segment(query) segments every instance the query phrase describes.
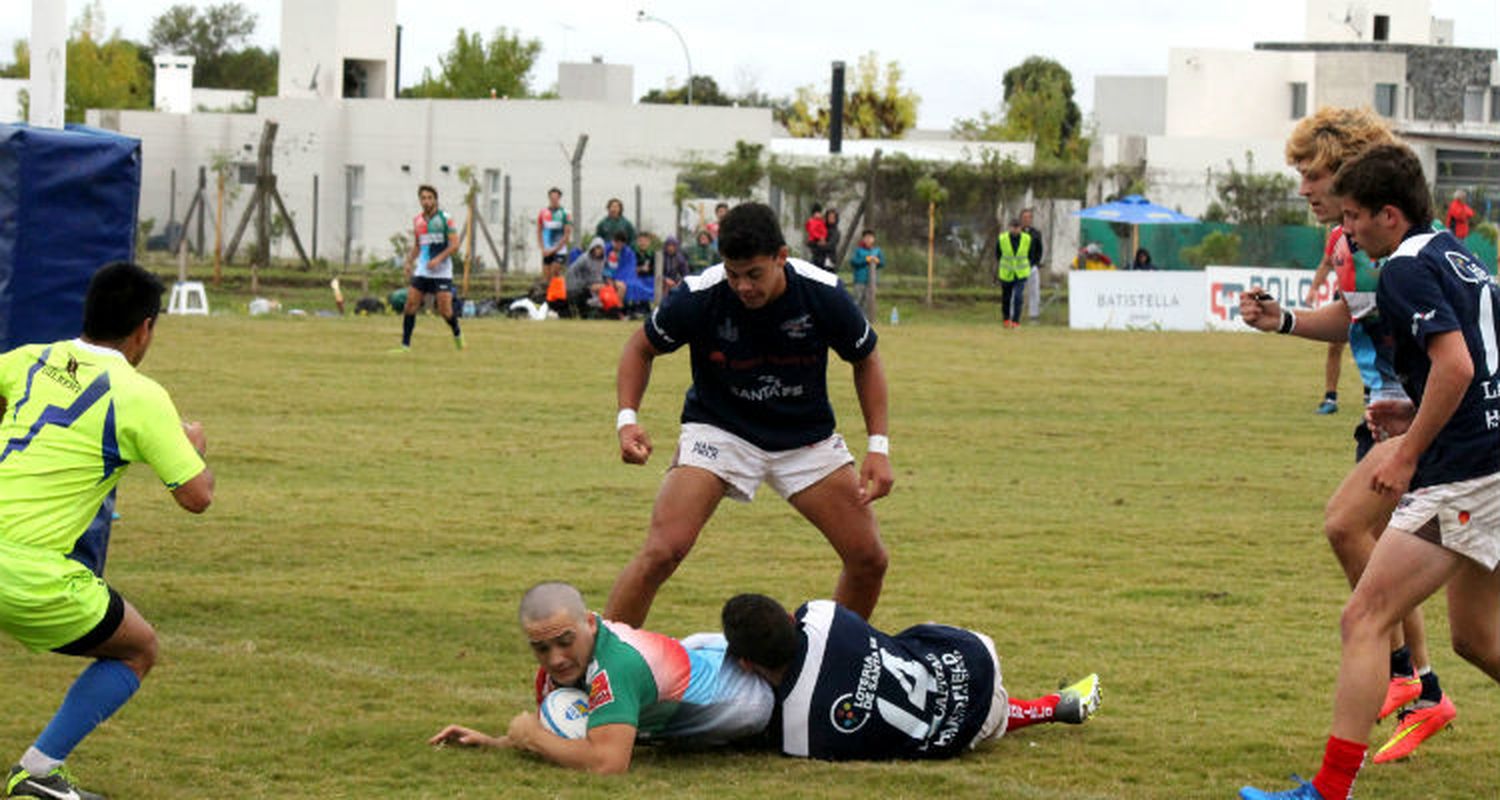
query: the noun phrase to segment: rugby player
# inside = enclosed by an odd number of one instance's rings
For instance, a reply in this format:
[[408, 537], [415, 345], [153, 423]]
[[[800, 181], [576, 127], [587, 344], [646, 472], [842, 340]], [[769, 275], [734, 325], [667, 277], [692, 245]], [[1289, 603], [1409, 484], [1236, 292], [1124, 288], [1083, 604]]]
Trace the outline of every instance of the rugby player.
[[[1341, 616], [1342, 654], [1332, 725], [1320, 770], [1313, 780], [1279, 793], [1244, 786], [1239, 795], [1246, 800], [1346, 800], [1366, 754], [1368, 738], [1385, 694], [1388, 632], [1439, 587], [1447, 585], [1450, 630], [1455, 651], [1500, 683], [1500, 532], [1500, 392], [1495, 391], [1500, 362], [1499, 290], [1478, 260], [1451, 233], [1431, 231], [1432, 199], [1417, 156], [1401, 144], [1372, 146], [1342, 165], [1331, 189], [1341, 200], [1343, 224], [1357, 246], [1374, 258], [1386, 258], [1376, 289], [1376, 306], [1393, 339], [1393, 364], [1414, 404], [1373, 405], [1367, 412], [1374, 429], [1405, 428], [1390, 447], [1374, 449], [1366, 458], [1369, 490], [1399, 500], [1385, 533], [1378, 540]], [[1295, 329], [1299, 317], [1286, 310], [1283, 327]]]
[[762, 733], [769, 721], [774, 702], [766, 683], [726, 657], [723, 636], [701, 633], [683, 641], [606, 620], [588, 610], [580, 591], [565, 582], [545, 582], [528, 589], [520, 604], [519, 619], [539, 666], [535, 690], [538, 703], [552, 690], [567, 686], [588, 692], [589, 712], [585, 739], [563, 739], [542, 727], [536, 710], [519, 712], [511, 721], [505, 736], [492, 736], [464, 726], [448, 725], [428, 741], [435, 746], [449, 744], [526, 750], [562, 766], [598, 773], [622, 773], [630, 767], [635, 741], [671, 739], [706, 745], [725, 743]]
[[63, 763], [83, 739], [131, 698], [156, 661], [157, 634], [136, 608], [103, 581], [103, 550], [94, 551], [88, 564], [77, 551], [80, 538], [131, 462], [148, 463], [182, 509], [201, 514], [211, 504], [215, 478], [202, 459], [207, 443], [200, 423], [183, 423], [165, 389], [136, 370], [151, 345], [161, 305], [162, 283], [153, 275], [135, 264], [119, 262], [105, 265], [92, 277], [85, 299], [82, 335], [78, 339], [19, 347], [0, 356], [0, 630], [35, 652], [53, 652], [92, 660], [70, 687], [57, 713], [7, 775], [3, 796], [87, 800], [101, 796], [78, 788]]
[[410, 285], [403, 313], [402, 345], [396, 352], [409, 352], [417, 312], [421, 309], [426, 294], [435, 294], [437, 310], [453, 332], [455, 348], [463, 349], [464, 342], [457, 313], [453, 309], [453, 269], [451, 255], [458, 249], [461, 238], [447, 213], [438, 208], [438, 193], [434, 187], [425, 184], [418, 188], [421, 211], [414, 219], [413, 243], [403, 265]]
[[[1393, 366], [1390, 333], [1375, 304], [1378, 265], [1350, 239], [1350, 232], [1337, 224], [1329, 234], [1323, 262], [1337, 274], [1338, 289], [1332, 301], [1314, 311], [1298, 314], [1296, 327], [1285, 332], [1315, 340], [1348, 343], [1363, 382], [1367, 406], [1410, 405]], [[1388, 691], [1378, 718], [1401, 712], [1391, 738], [1374, 754], [1375, 763], [1386, 763], [1411, 755], [1421, 743], [1443, 729], [1457, 714], [1430, 665], [1421, 608], [1415, 608], [1390, 634]], [[1324, 107], [1295, 126], [1286, 146], [1287, 160], [1302, 174], [1299, 191], [1320, 223], [1338, 223], [1343, 215], [1339, 198], [1332, 193], [1333, 176], [1343, 164], [1371, 145], [1395, 143], [1396, 139], [1382, 119], [1368, 109]], [[1387, 524], [1398, 498], [1371, 490], [1370, 475], [1378, 462], [1365, 459], [1379, 438], [1396, 437], [1405, 427], [1398, 422], [1376, 433], [1363, 418], [1354, 429], [1356, 464], [1326, 503], [1324, 532], [1352, 587], [1358, 582], [1377, 540]], [[1259, 286], [1241, 295], [1240, 310], [1246, 323], [1263, 331], [1280, 330], [1284, 315], [1275, 300], [1258, 300]], [[1378, 445], [1384, 449], [1397, 446], [1393, 442]]]
[[[646, 464], [653, 447], [637, 416], [655, 357], [689, 345], [693, 380], [684, 400], [677, 450], [655, 502], [645, 543], [616, 580], [605, 608], [605, 618], [642, 625], [658, 590], [686, 556], [723, 496], [748, 502], [762, 482], [767, 482], [820, 531], [840, 556], [843, 566], [833, 598], [866, 618], [876, 606], [888, 560], [870, 503], [889, 493], [893, 482], [887, 435], [887, 389], [875, 332], [832, 273], [790, 258], [776, 213], [764, 204], [745, 203], [727, 213], [720, 227], [720, 249], [725, 262], [684, 280], [627, 341], [617, 371], [617, 432], [622, 459], [629, 464]], [[827, 390], [828, 350], [852, 364], [854, 385], [870, 440], [859, 473], [836, 425]]]
[[1030, 725], [1055, 722], [1081, 724], [1095, 713], [1102, 697], [1098, 675], [1091, 675], [1056, 692], [1033, 700], [1016, 700], [1007, 695], [993, 641], [983, 633], [937, 624], [918, 625], [891, 636], [876, 629], [858, 615], [830, 600], [806, 602], [792, 617], [772, 597], [744, 593], [727, 601], [721, 615], [729, 656], [770, 682], [780, 709], [780, 727], [770, 732], [786, 755], [831, 760], [865, 760], [947, 758]]

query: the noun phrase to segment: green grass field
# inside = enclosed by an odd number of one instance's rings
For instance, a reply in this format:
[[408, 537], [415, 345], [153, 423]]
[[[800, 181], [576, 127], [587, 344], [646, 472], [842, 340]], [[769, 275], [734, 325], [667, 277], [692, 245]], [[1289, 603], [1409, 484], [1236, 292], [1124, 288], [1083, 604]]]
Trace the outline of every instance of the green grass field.
[[[1338, 650], [1337, 615], [1348, 590], [1321, 534], [1321, 505], [1351, 463], [1353, 412], [1316, 418], [1323, 348], [1269, 336], [1078, 332], [1047, 325], [1007, 333], [975, 311], [950, 317], [903, 306], [900, 327], [882, 326], [881, 349], [890, 381], [896, 490], [877, 509], [893, 561], [875, 623], [892, 630], [929, 619], [980, 629], [994, 636], [1012, 693], [1029, 697], [1091, 670], [1103, 674], [1106, 704], [1086, 727], [1035, 727], [956, 761], [913, 764], [810, 764], [759, 752], [690, 753], [639, 748], [630, 775], [612, 780], [571, 774], [516, 753], [428, 749], [424, 740], [450, 721], [496, 731], [529, 702], [531, 661], [513, 616], [520, 590], [542, 578], [570, 579], [598, 606], [640, 539], [676, 434], [687, 355], [660, 359], [641, 415], [658, 448], [649, 467], [622, 466], [615, 449], [613, 372], [628, 323], [466, 320], [467, 351], [455, 352], [440, 321], [423, 316], [408, 357], [386, 354], [399, 338], [399, 318], [164, 318], [144, 370], [170, 388], [184, 416], [206, 423], [219, 492], [204, 517], [180, 513], [142, 465], [122, 482], [108, 577], [159, 628], [162, 658], [140, 693], [70, 759], [85, 785], [117, 798], [412, 797], [785, 797], [1230, 798], [1243, 782], [1282, 787], [1288, 772], [1314, 773], [1326, 733]], [[790, 604], [831, 593], [838, 561], [819, 535], [768, 490], [752, 505], [726, 503], [654, 607], [649, 627], [677, 635], [716, 628], [720, 603], [736, 591], [765, 591]], [[1365, 769], [1360, 797], [1445, 798], [1495, 797], [1500, 692], [1450, 652], [1441, 598], [1427, 606], [1436, 665], [1460, 709], [1459, 720], [1408, 763]], [[0, 716], [0, 758], [15, 759], [49, 717], [81, 662], [0, 644], [6, 712]], [[829, 375], [844, 433], [861, 450], [863, 436], [847, 367], [836, 362]], [[1343, 395], [1358, 398], [1357, 376], [1347, 368]]]

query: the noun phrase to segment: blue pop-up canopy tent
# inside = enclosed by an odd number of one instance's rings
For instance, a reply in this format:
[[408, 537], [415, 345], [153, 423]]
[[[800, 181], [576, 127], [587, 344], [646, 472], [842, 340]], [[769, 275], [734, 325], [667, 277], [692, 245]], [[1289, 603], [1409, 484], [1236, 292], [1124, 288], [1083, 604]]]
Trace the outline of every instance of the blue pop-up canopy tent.
[[106, 262], [132, 259], [140, 188], [140, 143], [137, 139], [83, 126], [70, 126], [64, 130], [0, 123], [0, 352], [28, 343], [53, 341], [76, 336], [81, 330], [83, 300], [91, 275]]
[[1117, 200], [1077, 211], [1073, 215], [1088, 219], [1095, 219], [1132, 225], [1130, 253], [1121, 263], [1129, 264], [1138, 246], [1138, 226], [1153, 224], [1186, 223], [1197, 223], [1198, 219], [1166, 207], [1156, 205], [1139, 195], [1128, 195]]

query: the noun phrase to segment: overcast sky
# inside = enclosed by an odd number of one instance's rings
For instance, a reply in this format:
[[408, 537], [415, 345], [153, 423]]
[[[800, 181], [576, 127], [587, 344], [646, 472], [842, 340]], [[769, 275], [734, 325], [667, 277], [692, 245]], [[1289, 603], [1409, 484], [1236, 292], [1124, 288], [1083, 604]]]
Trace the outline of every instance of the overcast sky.
[[[896, 60], [904, 71], [903, 84], [920, 95], [919, 127], [946, 128], [959, 118], [998, 108], [1002, 73], [1034, 53], [1053, 58], [1072, 71], [1079, 105], [1090, 111], [1095, 75], [1165, 74], [1169, 47], [1251, 48], [1256, 41], [1296, 41], [1304, 38], [1304, 0], [917, 0], [707, 2], [703, 0], [555, 0], [539, 4], [488, 0], [397, 0], [397, 23], [403, 26], [402, 86], [412, 86], [450, 45], [459, 26], [488, 35], [501, 25], [544, 44], [531, 78], [534, 90], [555, 85], [558, 61], [586, 61], [595, 56], [634, 67], [635, 96], [670, 83], [681, 86], [688, 72], [682, 47], [667, 25], [635, 21], [640, 9], [673, 25], [685, 39], [694, 73], [710, 75], [730, 94], [755, 88], [773, 95], [788, 95], [801, 85], [827, 85], [831, 61], [843, 60], [852, 68], [862, 54], [874, 50], [882, 62]], [[1455, 45], [1500, 48], [1500, 3], [1495, 0], [1430, 0], [1433, 17], [1455, 19]], [[107, 26], [130, 39], [145, 41], [151, 20], [173, 4], [173, 0], [102, 0]], [[8, 62], [15, 39], [28, 37], [32, 0], [6, 0], [7, 13], [0, 14], [0, 58]], [[276, 47], [283, 0], [240, 0], [258, 17], [257, 46]], [[70, 17], [76, 16], [84, 0], [67, 0]]]

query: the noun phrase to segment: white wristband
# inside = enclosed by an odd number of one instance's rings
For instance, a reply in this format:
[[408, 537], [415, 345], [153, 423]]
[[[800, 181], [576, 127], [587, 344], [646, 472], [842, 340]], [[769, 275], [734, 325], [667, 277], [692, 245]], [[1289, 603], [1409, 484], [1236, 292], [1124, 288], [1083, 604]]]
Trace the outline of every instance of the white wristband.
[[628, 425], [638, 424], [638, 419], [636, 410], [628, 408], [623, 408], [618, 411], [617, 418], [617, 431]]
[[871, 434], [868, 439], [867, 453], [877, 453], [885, 455], [889, 455], [889, 438], [885, 435]]

